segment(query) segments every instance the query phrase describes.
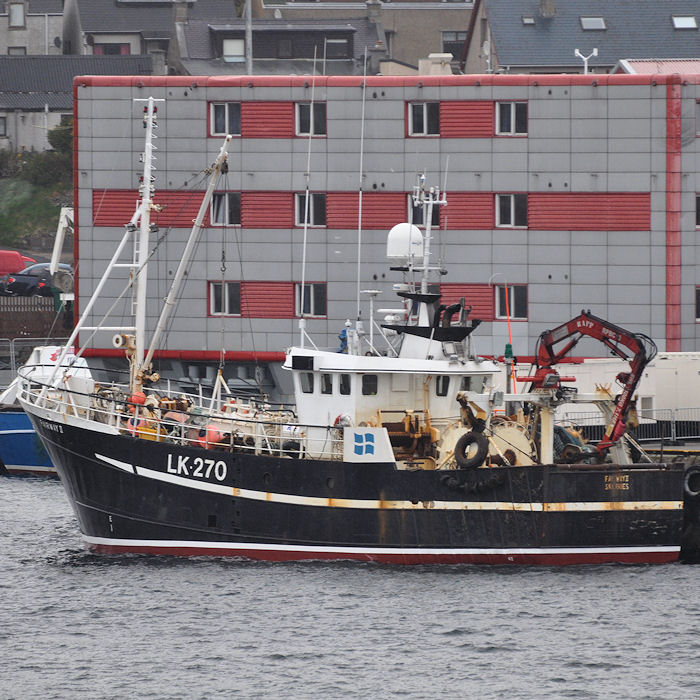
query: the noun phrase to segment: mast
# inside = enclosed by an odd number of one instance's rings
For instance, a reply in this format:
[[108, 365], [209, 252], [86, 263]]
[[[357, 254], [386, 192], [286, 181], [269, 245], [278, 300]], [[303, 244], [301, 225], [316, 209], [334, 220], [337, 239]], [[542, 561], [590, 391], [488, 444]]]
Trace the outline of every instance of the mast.
[[141, 196], [140, 211], [140, 222], [138, 243], [136, 259], [136, 272], [134, 283], [136, 290], [135, 329], [135, 343], [134, 360], [131, 366], [131, 384], [135, 384], [138, 368], [142, 367], [145, 350], [145, 337], [148, 266], [147, 262], [149, 253], [150, 237], [150, 215], [154, 190], [153, 162], [155, 158], [152, 153], [156, 149], [153, 144], [153, 139], [157, 138], [152, 132], [157, 126], [157, 108], [154, 102], [163, 100], [157, 100], [151, 96], [144, 100], [136, 99], [147, 103], [144, 108], [144, 125], [146, 129], [145, 145], [142, 159], [144, 164], [142, 180], [139, 190]]

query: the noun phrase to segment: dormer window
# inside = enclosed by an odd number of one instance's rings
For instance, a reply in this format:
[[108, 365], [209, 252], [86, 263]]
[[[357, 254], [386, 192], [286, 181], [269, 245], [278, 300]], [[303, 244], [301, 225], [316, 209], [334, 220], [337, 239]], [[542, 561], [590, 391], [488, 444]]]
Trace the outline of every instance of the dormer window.
[[583, 30], [587, 31], [592, 30], [606, 30], [606, 25], [605, 21], [603, 17], [580, 17], [581, 26]]
[[697, 19], [694, 15], [673, 15], [672, 18], [674, 29], [698, 29]]
[[241, 62], [245, 61], [245, 43], [244, 39], [224, 39], [222, 43], [222, 48], [223, 60], [226, 62]]

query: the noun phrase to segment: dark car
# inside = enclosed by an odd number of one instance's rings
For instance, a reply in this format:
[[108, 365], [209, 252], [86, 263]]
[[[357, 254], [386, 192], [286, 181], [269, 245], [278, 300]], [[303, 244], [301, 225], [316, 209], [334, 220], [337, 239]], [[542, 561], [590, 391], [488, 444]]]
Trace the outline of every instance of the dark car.
[[[44, 296], [51, 297], [54, 293], [54, 288], [52, 284], [52, 277], [49, 271], [50, 263], [39, 263], [30, 266], [18, 272], [5, 275], [0, 278], [0, 295], [11, 296]], [[57, 274], [64, 278], [68, 275], [72, 278], [73, 270], [71, 265], [59, 263]]]

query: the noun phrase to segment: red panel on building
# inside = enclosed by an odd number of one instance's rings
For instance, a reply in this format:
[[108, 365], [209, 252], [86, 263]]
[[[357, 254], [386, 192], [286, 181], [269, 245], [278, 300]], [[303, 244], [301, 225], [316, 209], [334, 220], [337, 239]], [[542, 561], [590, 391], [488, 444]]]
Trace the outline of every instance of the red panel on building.
[[495, 295], [493, 286], [485, 283], [477, 284], [443, 283], [440, 286], [442, 296], [441, 301], [442, 304], [448, 305], [459, 302], [460, 298], [464, 297], [467, 308], [471, 305], [473, 307], [469, 317], [479, 319], [486, 321], [493, 321], [495, 313], [494, 304]]
[[[154, 204], [163, 206], [163, 210], [159, 212], [153, 211], [151, 215], [151, 221], [161, 226], [191, 228], [193, 221], [196, 217], [204, 195], [204, 191], [169, 191], [159, 190], [154, 194]], [[138, 192], [131, 190], [93, 190], [93, 222], [95, 226], [122, 226], [129, 222], [135, 211], [138, 201]]]
[[257, 102], [241, 102], [241, 136], [248, 138], [291, 138], [295, 136], [295, 115], [293, 102], [274, 102], [261, 101]]
[[650, 193], [529, 193], [528, 198], [528, 228], [539, 230], [650, 230]]
[[458, 229], [469, 230], [490, 229], [494, 228], [494, 195], [489, 192], [448, 192], [447, 197], [448, 206], [441, 208], [441, 227], [447, 218], [447, 230]]
[[270, 229], [281, 228], [290, 228], [294, 226], [294, 194], [289, 192], [241, 192], [241, 212], [242, 226], [249, 229], [262, 228]]
[[294, 282], [255, 281], [241, 282], [241, 316], [252, 318], [293, 318], [295, 314]]
[[[396, 224], [406, 221], [408, 214], [408, 193], [396, 192], [384, 192], [378, 193], [373, 192], [362, 194], [362, 229], [388, 230]], [[338, 229], [356, 229], [358, 225], [358, 211], [359, 193], [327, 192], [327, 228]]]
[[451, 138], [460, 138], [493, 137], [495, 133], [495, 120], [494, 103], [490, 101], [441, 101], [440, 106], [440, 136]]

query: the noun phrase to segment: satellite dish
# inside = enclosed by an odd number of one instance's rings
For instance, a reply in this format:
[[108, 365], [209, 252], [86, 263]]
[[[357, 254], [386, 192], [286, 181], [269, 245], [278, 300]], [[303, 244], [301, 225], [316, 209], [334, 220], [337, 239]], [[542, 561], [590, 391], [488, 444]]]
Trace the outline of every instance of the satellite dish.
[[55, 37], [54, 38], [53, 43], [56, 48], [60, 48], [62, 44], [62, 40], [61, 37], [57, 36]]

